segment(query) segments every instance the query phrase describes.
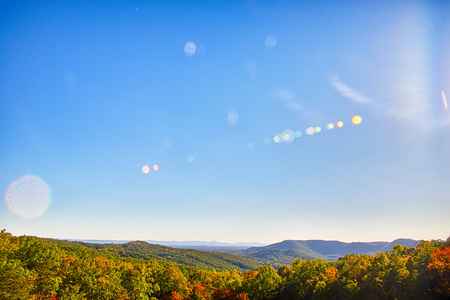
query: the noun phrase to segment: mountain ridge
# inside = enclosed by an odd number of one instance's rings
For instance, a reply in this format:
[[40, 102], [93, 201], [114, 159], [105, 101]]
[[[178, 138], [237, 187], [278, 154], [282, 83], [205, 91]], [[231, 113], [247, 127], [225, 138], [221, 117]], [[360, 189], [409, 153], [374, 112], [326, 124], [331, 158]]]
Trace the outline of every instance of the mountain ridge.
[[[394, 245], [398, 244], [409, 247], [415, 247], [419, 242], [419, 240], [400, 238], [390, 242], [351, 242], [349, 243], [337, 241], [317, 240], [285, 240], [281, 242], [259, 247], [251, 247], [247, 249], [235, 252], [233, 254], [242, 255], [247, 258], [258, 259], [264, 259], [264, 253], [268, 253], [269, 256], [273, 255], [268, 250], [278, 250], [282, 251], [291, 250], [303, 255], [307, 258], [315, 259], [319, 257], [326, 260], [336, 260], [348, 254], [375, 254], [392, 250]], [[284, 264], [288, 263], [291, 258], [287, 258], [287, 260], [280, 260]]]
[[[228, 243], [221, 243], [216, 246], [214, 244], [204, 245], [204, 242], [197, 242], [191, 241], [191, 245], [181, 245], [186, 242], [174, 242], [177, 244], [172, 246], [150, 243], [147, 241], [130, 241], [118, 243], [98, 243], [92, 244], [86, 241], [78, 241], [76, 242], [88, 247], [93, 247], [97, 249], [106, 248], [127, 251], [128, 254], [124, 252], [120, 255], [130, 255], [137, 257], [167, 260], [189, 265], [194, 264], [192, 257], [188, 259], [183, 257], [183, 255], [188, 255], [189, 250], [198, 251], [195, 255], [195, 264], [212, 267], [207, 261], [213, 260], [219, 263], [220, 266], [232, 267], [233, 264], [239, 268], [248, 268], [256, 263], [261, 265], [265, 264], [277, 267], [284, 265], [290, 265], [295, 259], [300, 258], [304, 260], [320, 258], [330, 261], [335, 261], [348, 254], [367, 254], [371, 255], [392, 250], [394, 245], [398, 244], [409, 247], [413, 247], [419, 243], [419, 240], [400, 238], [390, 242], [343, 242], [335, 240], [286, 240], [276, 243], [263, 246], [255, 246], [249, 247]], [[248, 260], [244, 263], [236, 258], [226, 257], [220, 257], [221, 254], [228, 254]], [[144, 248], [129, 250], [130, 245], [137, 245], [143, 243], [147, 244]], [[200, 252], [205, 253], [200, 256]], [[234, 261], [230, 265], [229, 261]], [[172, 254], [167, 255], [168, 251]], [[204, 254], [209, 257], [205, 258]]]
[[[196, 240], [188, 241], [169, 241], [147, 240], [139, 240], [140, 241], [144, 241], [150, 244], [154, 244], [171, 247], [225, 247], [252, 247], [263, 246], [268, 245], [268, 243], [248, 242], [241, 242], [233, 243], [214, 241], [194, 241]], [[100, 244], [122, 244], [138, 240], [119, 240], [99, 239], [68, 239], [60, 238], [57, 240], [63, 240], [76, 242], [80, 242]]]

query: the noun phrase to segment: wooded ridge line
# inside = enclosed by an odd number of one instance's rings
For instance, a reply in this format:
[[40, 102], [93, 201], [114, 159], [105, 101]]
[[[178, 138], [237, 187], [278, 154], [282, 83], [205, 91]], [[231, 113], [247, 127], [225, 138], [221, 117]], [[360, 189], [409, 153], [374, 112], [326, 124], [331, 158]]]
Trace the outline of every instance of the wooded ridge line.
[[[188, 300], [245, 299], [259, 300], [304, 299], [450, 299], [450, 238], [445, 241], [420, 241], [414, 248], [395, 244], [391, 250], [372, 255], [364, 254], [348, 254], [335, 261], [326, 261], [321, 258], [304, 260], [298, 257], [289, 264], [280, 266], [276, 269], [260, 260], [224, 253], [199, 251], [194, 249], [178, 249], [136, 241], [122, 244], [97, 244], [56, 240], [25, 236], [16, 237], [2, 229], [0, 233], [0, 299], [154, 299], [184, 299]], [[249, 252], [260, 253], [266, 251], [275, 255], [281, 253], [295, 256], [295, 249], [261, 249], [248, 248]], [[299, 241], [285, 241], [271, 248], [291, 247]]]

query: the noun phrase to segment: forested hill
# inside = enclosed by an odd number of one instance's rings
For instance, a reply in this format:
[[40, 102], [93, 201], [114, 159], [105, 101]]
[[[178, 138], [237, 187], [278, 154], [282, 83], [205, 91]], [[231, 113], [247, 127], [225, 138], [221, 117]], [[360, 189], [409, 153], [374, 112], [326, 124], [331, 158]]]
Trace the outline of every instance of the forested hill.
[[206, 269], [229, 270], [235, 269], [240, 271], [249, 270], [262, 265], [270, 265], [277, 268], [283, 265], [288, 265], [296, 259], [301, 257], [303, 260], [320, 258], [330, 261], [334, 261], [348, 254], [374, 254], [392, 250], [395, 244], [410, 247], [417, 245], [419, 241], [408, 239], [399, 239], [392, 242], [362, 242], [346, 243], [338, 241], [312, 240], [289, 240], [261, 247], [252, 247], [242, 250], [231, 247], [228, 252], [225, 247], [217, 252], [203, 251], [196, 249], [174, 248], [141, 241], [133, 241], [125, 243], [92, 243], [77, 241], [70, 241], [47, 239], [40, 239], [52, 244], [89, 248], [108, 253], [120, 257], [129, 257], [147, 260], [156, 260], [198, 267]]
[[337, 241], [313, 240], [286, 240], [282, 242], [260, 247], [252, 247], [235, 253], [238, 254], [243, 255], [248, 258], [267, 259], [275, 254], [273, 253], [285, 254], [287, 260], [280, 260], [279, 263], [283, 264], [287, 264], [294, 260], [290, 256], [296, 255], [303, 258], [321, 258], [327, 260], [336, 260], [348, 254], [374, 254], [392, 250], [395, 245], [398, 244], [408, 247], [413, 247], [419, 243], [419, 241], [410, 239], [398, 239], [392, 242], [358, 242], [348, 243]]
[[265, 260], [263, 262], [250, 259], [239, 256], [226, 253], [208, 252], [192, 249], [181, 249], [152, 244], [142, 241], [135, 241], [119, 244], [111, 243], [107, 244], [103, 244], [80, 242], [39, 238], [41, 240], [54, 245], [70, 247], [84, 247], [100, 251], [118, 257], [128, 257], [146, 260], [155, 260], [174, 263], [206, 269], [227, 270], [231, 270], [235, 269], [241, 271], [250, 270], [263, 264]]
[[[153, 248], [163, 251], [172, 251], [167, 249], [141, 242], [126, 243], [126, 250], [114, 244], [95, 250], [96, 245], [36, 238], [27, 236], [15, 237], [1, 229], [0, 234], [0, 299], [44, 299], [59, 300], [106, 299], [129, 300], [133, 299], [152, 300], [265, 300], [392, 299], [450, 299], [450, 238], [445, 241], [422, 241], [414, 248], [397, 245], [392, 250], [374, 255], [358, 254], [350, 254], [335, 261], [297, 259], [290, 264], [275, 269], [266, 265], [244, 272], [233, 270], [222, 271], [190, 267], [161, 261], [119, 256], [121, 254], [138, 253]], [[265, 251], [282, 251], [288, 254], [293, 250], [269, 249]]]

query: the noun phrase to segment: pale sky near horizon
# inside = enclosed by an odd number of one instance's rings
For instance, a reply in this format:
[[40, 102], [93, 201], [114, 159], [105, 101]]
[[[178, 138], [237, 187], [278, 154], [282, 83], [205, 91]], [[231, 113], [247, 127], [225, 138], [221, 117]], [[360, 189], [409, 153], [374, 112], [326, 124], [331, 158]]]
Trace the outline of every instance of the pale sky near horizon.
[[192, 240], [275, 243], [286, 239], [321, 239], [347, 241], [391, 241], [397, 238], [446, 239], [450, 234], [450, 113], [446, 103], [450, 93], [450, 2], [446, 1], [197, 1], [190, 3], [183, 1], [16, 1], [0, 2], [0, 186], [4, 195], [0, 207], [0, 227], [15, 235], [33, 235], [53, 238], [139, 240]]

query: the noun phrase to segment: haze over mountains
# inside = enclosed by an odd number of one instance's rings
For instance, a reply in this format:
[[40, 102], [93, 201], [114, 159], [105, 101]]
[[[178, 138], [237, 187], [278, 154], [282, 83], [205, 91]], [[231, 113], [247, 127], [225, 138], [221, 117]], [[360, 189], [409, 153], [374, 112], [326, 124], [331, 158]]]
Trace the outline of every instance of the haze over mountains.
[[[169, 256], [179, 256], [177, 263], [183, 263], [182, 256], [187, 254], [187, 252], [178, 252], [188, 249], [201, 250], [196, 255], [203, 251], [210, 261], [212, 255], [216, 255], [222, 259], [229, 260], [231, 257], [225, 258], [221, 254], [231, 254], [242, 259], [249, 260], [248, 267], [253, 266], [255, 262], [259, 264], [265, 264], [277, 267], [284, 265], [288, 265], [297, 258], [302, 258], [303, 260], [321, 258], [325, 260], [336, 260], [348, 254], [367, 254], [372, 255], [378, 253], [392, 250], [395, 244], [398, 244], [409, 247], [415, 247], [419, 242], [418, 240], [406, 239], [398, 239], [391, 242], [356, 242], [348, 243], [337, 241], [313, 240], [286, 240], [281, 242], [263, 246], [257, 243], [239, 243], [235, 244], [216, 242], [180, 241], [166, 242], [148, 241], [142, 242], [103, 240], [84, 240], [83, 243], [93, 243], [97, 244], [96, 249], [110, 247], [125, 249], [130, 251], [130, 245], [133, 245], [133, 251], [146, 255], [153, 258], [162, 257], [166, 258], [168, 252], [173, 253]], [[245, 268], [247, 264], [239, 260], [235, 264]], [[136, 248], [138, 242], [140, 246]], [[158, 253], [162, 251], [164, 254]]]
[[391, 242], [356, 242], [348, 243], [337, 241], [313, 240], [289, 240], [261, 247], [253, 247], [234, 253], [242, 255], [248, 258], [259, 259], [257, 258], [271, 259], [279, 263], [284, 264], [298, 257], [305, 259], [310, 259], [321, 258], [327, 260], [336, 260], [348, 254], [374, 254], [392, 250], [394, 245], [398, 244], [409, 247], [413, 247], [419, 243], [419, 240], [405, 239], [398, 239]]
[[[263, 246], [268, 245], [263, 243], [249, 242], [230, 243], [214, 241], [164, 241], [148, 240], [144, 241], [148, 243], [171, 247], [182, 248], [190, 248], [195, 249], [203, 247], [234, 247], [245, 248]], [[89, 243], [105, 244], [110, 243], [114, 243], [118, 244], [125, 243], [133, 241], [134, 240], [108, 240], [86, 239], [63, 239], [70, 241], [79, 241]]]

